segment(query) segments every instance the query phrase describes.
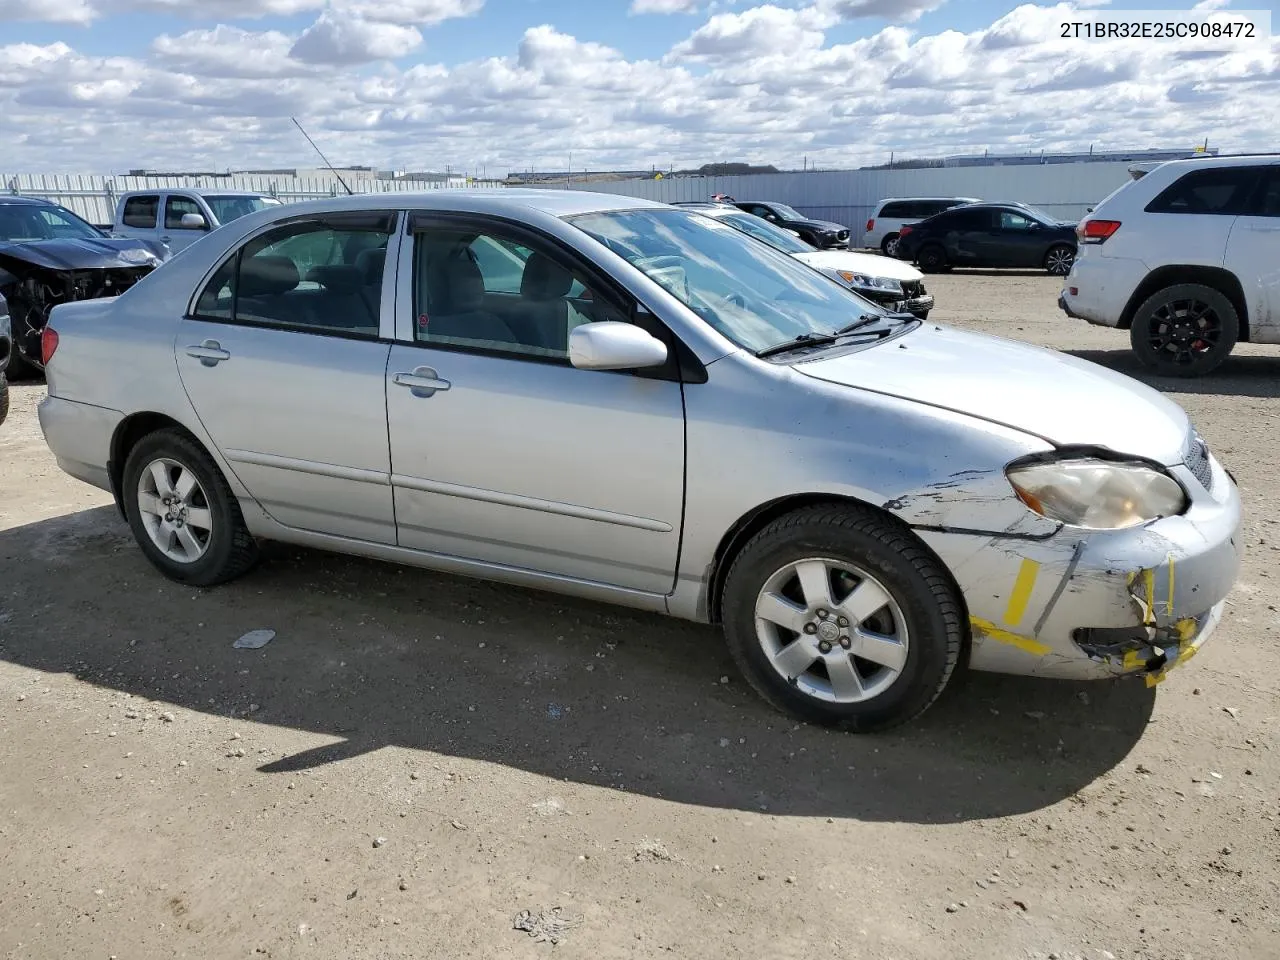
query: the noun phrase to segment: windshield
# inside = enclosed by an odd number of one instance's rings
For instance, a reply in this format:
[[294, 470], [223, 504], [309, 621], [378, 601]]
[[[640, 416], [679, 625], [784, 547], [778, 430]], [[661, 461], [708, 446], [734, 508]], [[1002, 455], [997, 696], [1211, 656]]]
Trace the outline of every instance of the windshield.
[[785, 253], [800, 253], [813, 252], [814, 248], [791, 233], [751, 214], [741, 213], [722, 215], [719, 219]]
[[1061, 218], [1056, 217], [1036, 207], [1031, 206], [1027, 204], [1018, 204], [1020, 208], [1046, 224], [1055, 224], [1059, 223]]
[[787, 205], [779, 203], [770, 204], [773, 211], [785, 219], [795, 221], [804, 221], [806, 217]]
[[0, 242], [25, 242], [55, 239], [100, 239], [105, 236], [102, 232], [69, 211], [57, 206], [41, 204], [0, 204]]
[[203, 197], [219, 223], [224, 225], [231, 221], [270, 206], [281, 205], [281, 201], [274, 198], [251, 195], [241, 196], [207, 196]]
[[808, 334], [832, 334], [865, 315], [886, 316], [883, 309], [799, 261], [711, 217], [677, 209], [641, 209], [583, 214], [566, 218], [660, 284], [724, 336], [755, 353]]

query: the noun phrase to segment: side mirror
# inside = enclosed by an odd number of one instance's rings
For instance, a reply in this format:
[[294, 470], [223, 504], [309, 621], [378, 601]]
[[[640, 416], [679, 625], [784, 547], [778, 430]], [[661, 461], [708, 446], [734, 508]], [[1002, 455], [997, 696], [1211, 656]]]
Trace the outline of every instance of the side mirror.
[[578, 369], [597, 370], [619, 370], [652, 367], [666, 362], [668, 354], [666, 345], [638, 326], [620, 321], [594, 321], [578, 326], [571, 331], [569, 339], [569, 358], [572, 365]]
[[180, 225], [180, 229], [199, 230], [203, 230], [207, 228], [207, 224], [203, 215], [196, 213], [187, 213], [182, 215]]

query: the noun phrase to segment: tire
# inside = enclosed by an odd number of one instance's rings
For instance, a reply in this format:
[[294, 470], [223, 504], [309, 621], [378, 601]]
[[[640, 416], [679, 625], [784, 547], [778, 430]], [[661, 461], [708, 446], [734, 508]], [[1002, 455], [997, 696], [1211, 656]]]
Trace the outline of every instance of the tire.
[[[211, 586], [234, 579], [249, 570], [258, 559], [257, 543], [246, 528], [239, 504], [218, 467], [204, 449], [183, 431], [170, 428], [148, 434], [133, 447], [125, 462], [121, 494], [130, 528], [148, 560], [170, 579], [195, 586]], [[165, 527], [157, 511], [170, 509], [158, 499], [166, 492], [157, 481], [152, 466], [162, 461], [172, 494], [181, 489], [181, 471], [189, 472], [195, 483], [182, 503], [172, 507], [176, 523], [186, 514], [190, 524], [180, 523], [203, 549], [189, 552], [186, 559], [173, 556], [181, 547], [180, 530], [169, 538], [174, 551], [166, 554], [148, 528], [159, 526], [163, 538]], [[142, 504], [148, 497], [157, 509], [144, 511]]]
[[899, 236], [899, 233], [890, 233], [883, 239], [880, 248], [883, 255], [890, 257], [896, 257], [896, 253]]
[[1068, 244], [1056, 244], [1047, 251], [1043, 262], [1043, 266], [1049, 274], [1056, 276], [1065, 276], [1069, 274], [1076, 254], [1075, 248]]
[[[910, 721], [924, 712], [944, 690], [959, 661], [963, 637], [961, 603], [945, 571], [914, 537], [871, 509], [853, 506], [820, 506], [802, 509], [775, 520], [754, 536], [735, 557], [726, 580], [721, 613], [728, 647], [738, 667], [755, 690], [774, 707], [804, 721], [858, 733], [882, 731]], [[824, 600], [806, 602], [821, 589], [805, 591], [791, 575], [797, 564], [804, 565], [810, 584], [825, 584], [830, 599], [847, 603], [852, 599], [869, 608], [856, 613], [845, 605], [823, 610]], [[854, 583], [859, 597], [886, 597], [885, 603], [859, 601], [844, 589]], [[756, 614], [764, 609], [791, 622], [791, 629]], [[883, 636], [880, 643], [866, 642], [860, 624]], [[817, 559], [825, 560], [826, 577], [814, 573]], [[887, 663], [860, 658], [859, 650]], [[857, 675], [858, 685], [850, 686], [849, 673]], [[779, 605], [765, 598], [781, 598], [789, 604]]]
[[13, 382], [38, 379], [42, 374], [42, 370], [30, 362], [19, 352], [15, 343], [11, 351], [8, 365], [5, 372], [6, 377]]
[[939, 245], [935, 243], [924, 246], [917, 254], [917, 261], [922, 272], [929, 273], [941, 273], [948, 267], [947, 257], [944, 249]]
[[1130, 328], [1131, 347], [1141, 364], [1164, 376], [1188, 378], [1206, 375], [1218, 367], [1232, 351], [1239, 338], [1239, 316], [1231, 301], [1217, 289], [1201, 284], [1188, 283], [1171, 285], [1152, 294], [1136, 310]]
[[0, 373], [0, 426], [4, 423], [7, 418], [10, 407], [10, 398], [8, 381], [5, 373]]

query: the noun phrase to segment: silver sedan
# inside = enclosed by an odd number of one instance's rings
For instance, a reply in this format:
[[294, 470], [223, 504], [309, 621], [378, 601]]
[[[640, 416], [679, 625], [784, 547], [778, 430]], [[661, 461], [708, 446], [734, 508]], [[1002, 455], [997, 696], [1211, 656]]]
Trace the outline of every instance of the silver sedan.
[[169, 578], [208, 587], [248, 572], [264, 538], [556, 591], [721, 625], [743, 675], [770, 703], [803, 719], [862, 732], [885, 728], [920, 715], [964, 662], [976, 670], [1076, 679], [1131, 675], [1156, 684], [1212, 635], [1238, 571], [1241, 506], [1236, 486], [1175, 403], [1139, 383], [1063, 354], [939, 326], [885, 310], [795, 259], [697, 212], [622, 197], [553, 190], [489, 190], [346, 197], [262, 210], [205, 236], [121, 296], [55, 306], [43, 342], [49, 394], [38, 408], [44, 436], [64, 471], [113, 493], [144, 555]]

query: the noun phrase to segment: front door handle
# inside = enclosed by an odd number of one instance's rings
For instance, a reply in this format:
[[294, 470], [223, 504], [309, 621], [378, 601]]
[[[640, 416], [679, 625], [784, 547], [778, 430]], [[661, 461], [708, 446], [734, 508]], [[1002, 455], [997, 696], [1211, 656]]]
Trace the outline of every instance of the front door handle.
[[187, 355], [200, 360], [203, 365], [211, 367], [222, 361], [230, 359], [230, 353], [222, 348], [217, 340], [207, 339], [198, 345], [190, 345], [186, 347]]
[[414, 396], [423, 397], [430, 397], [436, 392], [450, 389], [450, 382], [440, 378], [434, 369], [424, 366], [418, 366], [410, 373], [401, 372], [394, 375], [394, 384], [410, 389]]

